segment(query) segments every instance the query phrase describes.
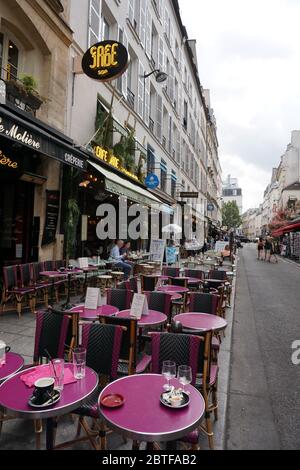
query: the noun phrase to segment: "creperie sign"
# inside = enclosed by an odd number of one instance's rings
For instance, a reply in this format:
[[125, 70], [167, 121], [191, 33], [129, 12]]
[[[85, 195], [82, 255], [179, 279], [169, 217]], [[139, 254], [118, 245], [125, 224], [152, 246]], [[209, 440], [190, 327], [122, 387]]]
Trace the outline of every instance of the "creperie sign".
[[0, 148], [0, 165], [5, 167], [8, 168], [14, 169], [18, 169], [18, 163], [15, 161], [13, 161], [4, 154]]
[[112, 155], [106, 150], [99, 146], [95, 146], [97, 147], [94, 147], [94, 152], [96, 156], [96, 157], [112, 166], [117, 169], [131, 178], [137, 180], [135, 181], [139, 181], [138, 177], [134, 174], [125, 169], [121, 164], [120, 159], [113, 155]]

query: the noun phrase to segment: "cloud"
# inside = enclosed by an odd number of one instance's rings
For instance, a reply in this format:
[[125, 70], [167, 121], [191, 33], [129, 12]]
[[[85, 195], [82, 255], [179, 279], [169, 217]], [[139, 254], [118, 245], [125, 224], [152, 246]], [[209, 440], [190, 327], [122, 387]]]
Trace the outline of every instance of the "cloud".
[[[217, 119], [220, 148], [220, 158], [224, 175], [231, 173], [233, 177], [238, 177], [243, 185], [246, 209], [261, 201], [263, 192], [271, 178], [272, 168], [277, 166], [290, 140], [291, 131], [300, 127], [299, 111], [300, 107], [300, 30], [299, 26], [300, 0], [208, 0], [180, 0], [182, 15], [190, 38], [197, 39], [200, 78], [204, 87], [211, 89], [212, 103]], [[261, 194], [261, 198], [257, 202], [257, 193]], [[256, 185], [254, 191], [251, 182]]]

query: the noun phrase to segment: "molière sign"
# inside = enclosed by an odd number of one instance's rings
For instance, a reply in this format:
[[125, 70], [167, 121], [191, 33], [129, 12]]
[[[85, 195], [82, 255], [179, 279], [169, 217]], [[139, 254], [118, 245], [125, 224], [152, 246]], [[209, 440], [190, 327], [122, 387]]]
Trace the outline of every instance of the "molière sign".
[[106, 41], [100, 42], [90, 47], [84, 55], [82, 61], [82, 68], [84, 73], [91, 78], [97, 80], [104, 82], [107, 82], [115, 79], [122, 75], [126, 70], [129, 64], [129, 55], [127, 50], [124, 45], [118, 42], [109, 40], [111, 41]]
[[31, 128], [30, 124], [26, 127], [18, 121], [13, 121], [12, 117], [2, 114], [1, 108], [0, 111], [0, 138], [3, 137], [32, 149], [33, 150], [45, 155], [82, 170], [85, 170], [87, 166], [86, 159], [83, 158], [74, 151], [71, 145], [65, 145], [63, 141], [60, 142], [58, 139], [47, 133], [35, 126]]

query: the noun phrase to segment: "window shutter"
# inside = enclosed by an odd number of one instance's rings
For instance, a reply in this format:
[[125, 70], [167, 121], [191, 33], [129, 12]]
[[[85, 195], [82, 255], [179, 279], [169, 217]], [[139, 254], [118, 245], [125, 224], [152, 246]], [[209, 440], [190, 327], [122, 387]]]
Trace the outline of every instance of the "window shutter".
[[156, 135], [159, 141], [161, 142], [162, 140], [162, 97], [159, 95], [157, 95], [157, 120], [156, 131]]
[[146, 44], [146, 0], [140, 0], [140, 26], [139, 35], [141, 42], [142, 46], [145, 48]]
[[128, 7], [128, 18], [132, 25], [134, 25], [134, 16], [135, 4], [135, 0], [129, 0]]
[[159, 16], [162, 22], [163, 18], [164, 4], [163, 0], [158, 0], [158, 8]]
[[168, 38], [169, 38], [169, 13], [167, 8], [165, 8], [164, 21], [164, 31]]
[[170, 43], [171, 49], [173, 53], [174, 55], [175, 53], [175, 46], [174, 44], [175, 42], [174, 27], [171, 21], [170, 26]]
[[152, 19], [150, 9], [148, 4], [147, 8], [146, 23], [146, 53], [149, 58], [151, 58], [151, 50], [152, 32]]
[[138, 87], [138, 107], [137, 111], [139, 115], [143, 120], [144, 117], [144, 85], [145, 79], [143, 78], [144, 74], [145, 73], [144, 68], [141, 62], [139, 62], [139, 68]]
[[162, 38], [159, 38], [158, 56], [158, 67], [162, 72], [164, 69], [164, 43]]
[[177, 139], [176, 148], [176, 160], [179, 165], [180, 165], [181, 155], [181, 141], [180, 132], [177, 128]]
[[[127, 99], [128, 89], [128, 70], [123, 74], [122, 79], [122, 93], [125, 98], [126, 99]], [[123, 33], [123, 44], [126, 48], [128, 51], [128, 38], [124, 30]]]
[[150, 92], [151, 82], [149, 78], [143, 81], [147, 82], [144, 84], [146, 85], [145, 92], [145, 111], [144, 120], [146, 124], [146, 126], [149, 126], [150, 108]]

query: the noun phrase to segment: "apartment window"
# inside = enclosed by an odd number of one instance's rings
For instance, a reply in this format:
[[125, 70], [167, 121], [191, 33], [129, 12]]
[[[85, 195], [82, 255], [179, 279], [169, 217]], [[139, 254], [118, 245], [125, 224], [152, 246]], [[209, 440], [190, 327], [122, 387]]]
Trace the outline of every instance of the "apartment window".
[[173, 169], [172, 171], [171, 178], [171, 194], [174, 199], [175, 197], [176, 192], [176, 188], [177, 178], [176, 173]]
[[188, 104], [186, 100], [184, 102], [184, 110], [183, 125], [186, 131], [188, 128]]
[[156, 119], [157, 117], [156, 130], [156, 135], [159, 141], [161, 142], [162, 138], [162, 134], [163, 116], [163, 110], [162, 97], [159, 95], [157, 95], [157, 114]]
[[148, 144], [147, 153], [147, 170], [148, 174], [153, 173], [155, 173], [155, 152], [153, 148], [149, 145]]
[[18, 78], [19, 56], [19, 50], [15, 43], [2, 33], [0, 33], [0, 71], [1, 69], [0, 77], [9, 80]]
[[167, 167], [166, 163], [162, 158], [161, 163], [161, 190], [165, 192], [166, 192], [167, 180]]
[[103, 20], [102, 35], [102, 39], [105, 40], [105, 41], [110, 39], [110, 26], [106, 19], [104, 17]]
[[90, 46], [100, 41], [101, 41], [101, 7], [102, 1], [100, 0], [90, 0], [89, 24], [89, 37], [88, 41]]

